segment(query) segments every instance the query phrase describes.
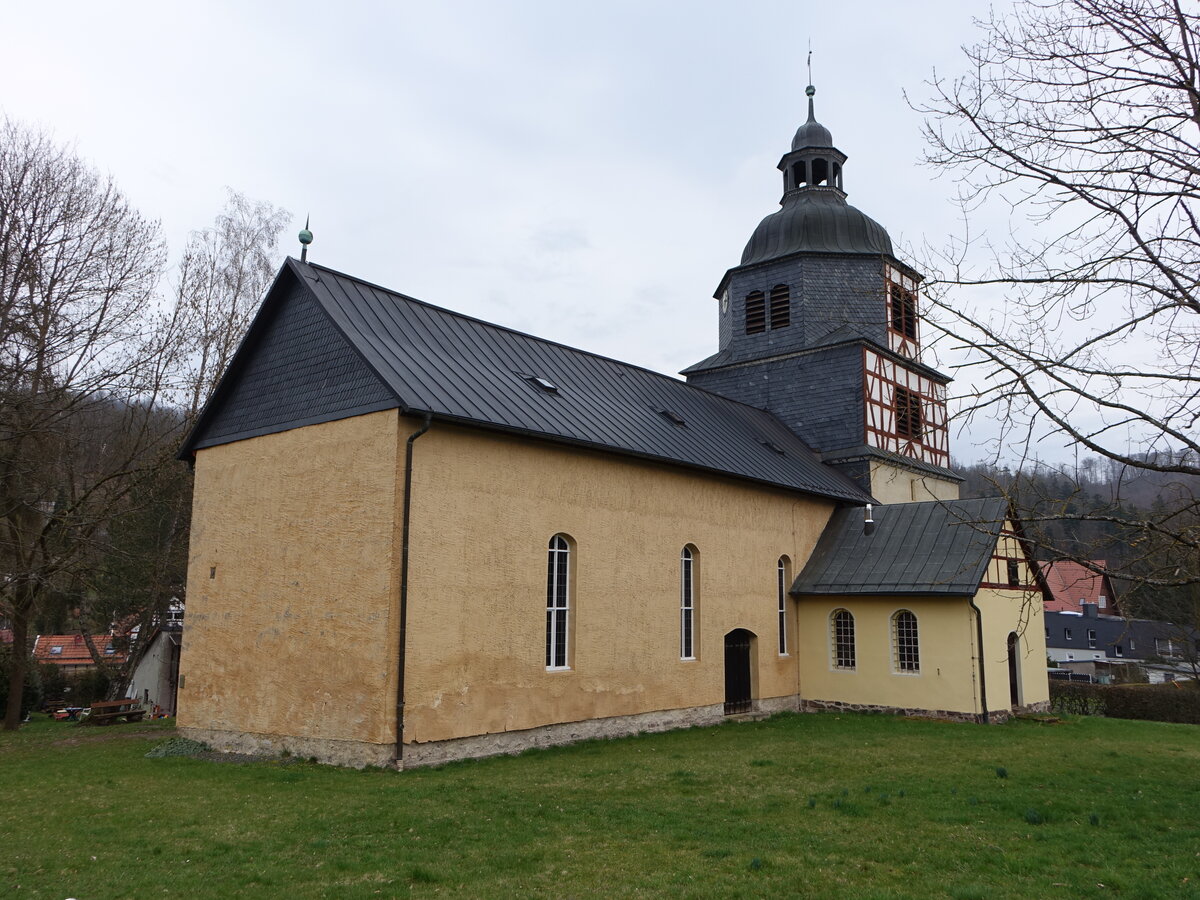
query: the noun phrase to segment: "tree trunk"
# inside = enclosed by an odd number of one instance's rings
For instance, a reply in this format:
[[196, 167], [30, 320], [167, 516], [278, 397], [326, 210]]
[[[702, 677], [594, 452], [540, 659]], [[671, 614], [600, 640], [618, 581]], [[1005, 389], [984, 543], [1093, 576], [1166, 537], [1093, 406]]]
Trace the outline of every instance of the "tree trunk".
[[16, 731], [21, 725], [21, 709], [28, 658], [28, 633], [29, 619], [27, 610], [15, 608], [11, 623], [13, 635], [12, 663], [9, 676], [9, 689], [3, 727], [4, 731]]

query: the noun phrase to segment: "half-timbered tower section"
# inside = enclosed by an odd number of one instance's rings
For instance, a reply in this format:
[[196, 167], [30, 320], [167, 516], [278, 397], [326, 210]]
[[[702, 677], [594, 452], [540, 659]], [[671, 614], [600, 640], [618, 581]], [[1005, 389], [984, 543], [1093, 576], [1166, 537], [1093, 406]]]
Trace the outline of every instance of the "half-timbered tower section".
[[848, 203], [843, 185], [845, 155], [834, 146], [829, 130], [816, 121], [810, 86], [808, 119], [797, 131], [790, 150], [779, 162], [784, 191], [780, 209], [763, 219], [749, 239], [739, 265], [728, 271], [718, 287], [720, 334], [718, 353], [684, 371], [690, 383], [775, 413], [820, 453], [823, 460], [843, 470], [882, 502], [957, 498], [960, 480], [950, 469], [945, 387], [950, 379], [921, 361], [920, 274], [895, 256], [889, 235], [882, 226]]

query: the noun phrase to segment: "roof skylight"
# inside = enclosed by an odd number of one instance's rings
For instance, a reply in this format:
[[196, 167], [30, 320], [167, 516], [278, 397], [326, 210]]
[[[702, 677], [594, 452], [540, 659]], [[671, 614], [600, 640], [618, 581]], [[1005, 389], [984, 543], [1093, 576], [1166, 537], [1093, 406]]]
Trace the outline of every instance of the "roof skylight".
[[534, 375], [526, 376], [527, 380], [549, 393], [557, 393], [559, 389], [557, 385], [542, 376]]

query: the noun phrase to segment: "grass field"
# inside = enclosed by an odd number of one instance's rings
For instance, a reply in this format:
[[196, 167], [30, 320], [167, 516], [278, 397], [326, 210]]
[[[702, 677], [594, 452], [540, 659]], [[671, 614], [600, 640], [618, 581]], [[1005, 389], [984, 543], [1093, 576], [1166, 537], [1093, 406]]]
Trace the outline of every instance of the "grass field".
[[146, 759], [144, 753], [173, 733], [161, 723], [88, 728], [40, 720], [15, 734], [0, 733], [0, 896], [52, 898], [249, 897], [819, 897], [823, 898], [1200, 897], [1200, 727], [1081, 718], [1054, 724], [1019, 722], [994, 727], [823, 713], [573, 746], [407, 773], [341, 770], [293, 760], [234, 765], [187, 758]]

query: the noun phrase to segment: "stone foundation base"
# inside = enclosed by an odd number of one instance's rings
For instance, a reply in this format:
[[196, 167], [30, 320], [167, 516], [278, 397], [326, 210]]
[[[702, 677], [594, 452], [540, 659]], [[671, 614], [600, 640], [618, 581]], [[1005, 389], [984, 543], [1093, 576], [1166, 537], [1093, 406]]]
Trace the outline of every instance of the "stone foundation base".
[[[717, 724], [727, 720], [722, 703], [707, 706], [668, 710], [550, 725], [525, 730], [495, 733], [434, 742], [406, 744], [401, 765], [405, 769], [440, 764], [457, 760], [506, 754], [514, 755], [531, 748], [555, 746], [593, 739], [609, 739], [693, 727]], [[779, 712], [798, 710], [798, 697], [786, 696], [753, 701], [753, 712], [769, 715]]]
[[[800, 700], [799, 707], [801, 712], [841, 711], [874, 713], [888, 715], [919, 717], [943, 720], [975, 723], [982, 721], [981, 714], [958, 711], [916, 709], [864, 704], [855, 704], [833, 701], [809, 700]], [[1041, 701], [1011, 710], [1007, 708], [989, 711], [988, 720], [989, 724], [999, 724], [1007, 721], [1015, 715], [1040, 713], [1047, 712], [1050, 707], [1049, 701]]]
[[[609, 739], [720, 723], [725, 720], [722, 703], [708, 706], [654, 712], [548, 725], [529, 729], [472, 736], [442, 741], [405, 744], [402, 760], [395, 759], [395, 745], [227, 731], [192, 727], [178, 728], [181, 735], [207, 744], [215, 750], [248, 755], [278, 756], [284, 753], [329, 764], [360, 768], [373, 765], [406, 769], [441, 764], [458, 760], [508, 754], [514, 755], [532, 748], [553, 746], [594, 739]], [[798, 710], [798, 697], [786, 696], [754, 701], [752, 712], [765, 715]]]
[[394, 763], [394, 744], [375, 744], [366, 742], [312, 738], [282, 735], [238, 732], [194, 727], [180, 727], [176, 730], [182, 736], [207, 744], [216, 751], [254, 756], [279, 756], [286, 754], [329, 764], [357, 768], [369, 766], [391, 767]]
[[607, 739], [713, 724], [723, 720], [723, 705], [719, 705], [670, 710], [549, 725], [530, 729], [473, 736], [436, 742], [405, 744], [402, 765], [406, 768], [434, 765], [457, 760], [518, 753], [531, 748], [553, 746], [594, 739]]

